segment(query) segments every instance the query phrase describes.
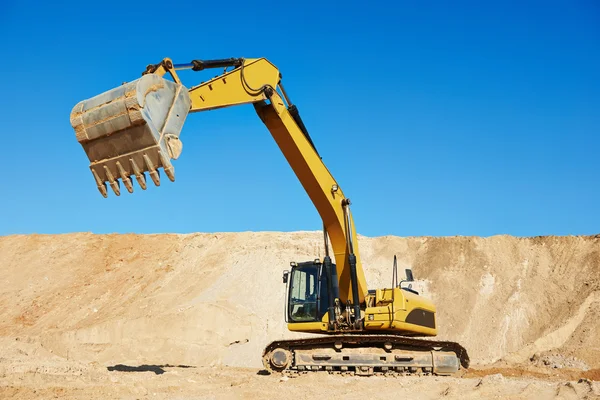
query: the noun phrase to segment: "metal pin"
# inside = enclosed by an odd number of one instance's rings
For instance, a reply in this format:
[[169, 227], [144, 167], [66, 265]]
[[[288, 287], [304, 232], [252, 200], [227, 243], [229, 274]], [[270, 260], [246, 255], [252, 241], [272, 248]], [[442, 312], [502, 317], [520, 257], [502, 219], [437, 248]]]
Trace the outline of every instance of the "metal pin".
[[92, 172], [94, 177], [97, 184], [97, 187], [100, 192], [104, 198], [107, 198], [107, 189], [106, 185], [100, 178], [94, 169], [91, 169]]
[[127, 189], [129, 193], [133, 193], [133, 187], [132, 182], [130, 178], [118, 160], [116, 163], [116, 165], [122, 180]]
[[145, 175], [139, 168], [133, 158], [130, 158], [129, 160], [131, 164], [138, 183], [143, 190], [146, 190], [147, 185], [146, 184], [146, 179]]
[[116, 195], [120, 197], [120, 190], [119, 181], [115, 179], [110, 170], [105, 164], [104, 167], [106, 175], [111, 187]]
[[160, 186], [160, 178], [158, 170], [155, 168], [152, 162], [146, 154], [144, 154], [143, 157], [144, 160], [148, 171], [149, 171], [151, 178], [156, 186]]
[[168, 164], [162, 152], [158, 151], [161, 162], [164, 170], [170, 181], [174, 182], [175, 180], [174, 168]]

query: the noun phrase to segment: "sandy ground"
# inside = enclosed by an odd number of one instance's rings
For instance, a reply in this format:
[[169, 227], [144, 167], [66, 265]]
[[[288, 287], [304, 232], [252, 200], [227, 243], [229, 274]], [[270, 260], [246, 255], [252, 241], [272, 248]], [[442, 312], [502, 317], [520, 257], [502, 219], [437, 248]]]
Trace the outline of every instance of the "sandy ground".
[[473, 366], [458, 377], [356, 377], [321, 374], [291, 378], [261, 375], [260, 353], [270, 340], [304, 336], [288, 332], [283, 319], [284, 291], [280, 273], [293, 261], [310, 260], [322, 255], [320, 232], [272, 233], [273, 232], [178, 235], [95, 235], [87, 233], [60, 235], [0, 236], [0, 398], [250, 398], [284, 395], [311, 399], [324, 393], [347, 398], [386, 398], [404, 395], [419, 398], [600, 398], [600, 237], [557, 237], [515, 238], [510, 236], [429, 238], [359, 237], [359, 245], [370, 288], [390, 286], [392, 257], [398, 255], [400, 270], [411, 267], [418, 281], [414, 286], [434, 300], [438, 308], [439, 338], [460, 342], [469, 352]]
[[507, 378], [497, 373], [480, 378], [418, 377], [367, 377], [331, 376], [324, 372], [292, 378], [271, 375], [265, 376], [255, 369], [228, 367], [205, 367], [183, 368], [149, 365], [140, 365], [135, 372], [109, 371], [89, 366], [83, 371], [58, 374], [24, 372], [13, 374], [9, 380], [1, 379], [0, 396], [4, 398], [16, 398], [123, 399], [151, 398], [156, 399], [248, 399], [271, 398], [314, 399], [320, 398], [369, 399], [411, 398], [420, 399], [478, 399], [482, 398], [539, 399], [561, 399], [600, 398], [600, 383], [591, 381], [559, 381], [529, 378]]

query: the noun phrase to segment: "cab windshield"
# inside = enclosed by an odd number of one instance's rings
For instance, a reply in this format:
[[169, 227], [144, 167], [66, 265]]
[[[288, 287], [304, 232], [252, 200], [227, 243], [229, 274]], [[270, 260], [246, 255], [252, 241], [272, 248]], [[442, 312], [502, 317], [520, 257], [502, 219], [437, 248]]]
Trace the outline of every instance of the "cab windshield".
[[296, 266], [292, 271], [292, 275], [290, 291], [289, 312], [291, 320], [295, 322], [302, 322], [315, 321], [317, 316], [317, 295], [318, 269], [317, 265]]
[[[327, 308], [327, 301], [326, 282], [324, 278], [319, 285], [319, 273], [320, 271], [319, 264], [308, 264], [297, 266], [292, 269], [288, 308], [289, 317], [292, 322], [312, 322], [320, 320]], [[317, 296], [321, 288], [321, 296]]]

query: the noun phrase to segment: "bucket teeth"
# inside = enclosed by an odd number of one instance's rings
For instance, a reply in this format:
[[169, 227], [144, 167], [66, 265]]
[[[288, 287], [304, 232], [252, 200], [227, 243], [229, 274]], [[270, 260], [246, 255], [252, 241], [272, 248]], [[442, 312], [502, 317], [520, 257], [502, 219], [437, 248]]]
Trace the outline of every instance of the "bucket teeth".
[[109, 168], [105, 165], [104, 167], [107, 179], [108, 180], [110, 185], [114, 192], [117, 196], [120, 196], [120, 188], [119, 181], [115, 179], [111, 172]]
[[171, 182], [175, 182], [175, 176], [174, 169], [166, 159], [163, 154], [163, 153], [159, 151], [159, 156], [165, 172]]
[[94, 169], [91, 169], [92, 172], [94, 177], [97, 184], [98, 189], [104, 198], [107, 198], [107, 189], [106, 185], [100, 178]]
[[150, 159], [145, 153], [143, 157], [145, 163], [148, 171], [149, 171], [150, 175], [151, 178], [156, 186], [160, 186], [160, 176], [158, 171]]
[[107, 187], [105, 183], [100, 183], [102, 184], [98, 186], [98, 188], [103, 197], [106, 198], [108, 197], [107, 192]]
[[130, 158], [129, 160], [132, 166], [133, 171], [137, 181], [140, 186], [145, 191], [147, 187], [145, 174], [142, 172], [133, 158]]
[[154, 171], [149, 171], [152, 180], [156, 186], [160, 186], [160, 178], [159, 171], [157, 170], [152, 170]]
[[111, 181], [110, 185], [114, 192], [117, 196], [120, 196], [120, 186], [119, 181], [116, 180], [112, 182]]
[[142, 190], [146, 190], [147, 186], [146, 181], [146, 177], [144, 173], [140, 173], [142, 174], [136, 175], [136, 179]]
[[127, 174], [125, 170], [119, 161], [117, 161], [116, 164], [117, 168], [119, 171], [120, 176], [125, 186], [129, 193], [133, 193], [133, 187], [132, 182], [130, 178]]

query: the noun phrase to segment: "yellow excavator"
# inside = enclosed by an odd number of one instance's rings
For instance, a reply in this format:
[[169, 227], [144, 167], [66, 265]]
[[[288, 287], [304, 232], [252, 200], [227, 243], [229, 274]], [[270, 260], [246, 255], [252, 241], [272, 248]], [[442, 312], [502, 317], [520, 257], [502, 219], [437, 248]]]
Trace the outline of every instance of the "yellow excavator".
[[[89, 158], [91, 173], [102, 196], [108, 197], [107, 183], [118, 197], [121, 192], [121, 183], [132, 194], [134, 178], [143, 190], [147, 187], [146, 172], [156, 186], [160, 185], [160, 167], [171, 181], [176, 180], [172, 161], [182, 153], [181, 130], [189, 113], [247, 104], [252, 104], [259, 117], [266, 126], [316, 208], [323, 222], [325, 257], [303, 262], [292, 262], [283, 275], [287, 295], [286, 320], [289, 331], [319, 334], [309, 338], [276, 341], [266, 345], [262, 355], [263, 363], [268, 372], [307, 373], [312, 370], [361, 375], [385, 374], [422, 374], [451, 375], [470, 365], [467, 352], [459, 343], [426, 339], [437, 335], [436, 306], [411, 288], [412, 272], [407, 269], [407, 279], [398, 282], [397, 264], [394, 258], [392, 287], [373, 290], [368, 289], [362, 266], [349, 200], [322, 160], [295, 106], [283, 88], [281, 72], [266, 58], [245, 59], [194, 60], [190, 63], [176, 64], [166, 57], [160, 63], [148, 65], [139, 78], [79, 103], [72, 109], [70, 120], [78, 141]], [[189, 88], [183, 85], [176, 71], [220, 69], [218, 76]]]

